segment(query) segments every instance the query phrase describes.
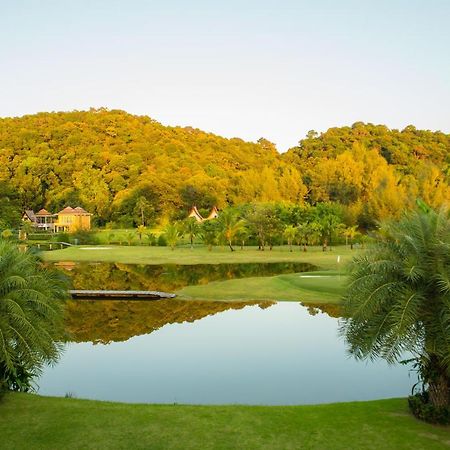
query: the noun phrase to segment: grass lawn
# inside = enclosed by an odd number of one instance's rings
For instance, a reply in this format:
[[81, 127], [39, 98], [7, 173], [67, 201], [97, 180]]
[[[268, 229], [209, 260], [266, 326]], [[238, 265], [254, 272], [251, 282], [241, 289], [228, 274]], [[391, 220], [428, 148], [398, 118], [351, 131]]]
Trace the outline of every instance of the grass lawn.
[[187, 286], [176, 293], [180, 299], [193, 300], [213, 300], [236, 301], [267, 300], [290, 301], [321, 303], [338, 303], [344, 291], [346, 276], [340, 276], [338, 272], [332, 271], [324, 271], [322, 272], [313, 272], [281, 275], [269, 277], [256, 277], [213, 282], [203, 285]]
[[208, 264], [231, 263], [257, 263], [280, 262], [305, 262], [313, 264], [324, 270], [338, 270], [337, 255], [342, 256], [339, 266], [343, 267], [358, 251], [352, 251], [344, 246], [334, 247], [332, 251], [322, 252], [322, 248], [316, 247], [311, 249], [307, 252], [302, 252], [297, 248], [291, 253], [287, 247], [276, 247], [271, 251], [267, 250], [263, 252], [254, 247], [248, 247], [243, 250], [237, 249], [233, 253], [226, 247], [215, 247], [211, 252], [204, 247], [197, 247], [193, 249], [186, 247], [180, 247], [173, 250], [167, 247], [133, 246], [80, 246], [47, 252], [43, 252], [46, 261], [74, 261], [113, 262], [133, 264]]
[[135, 405], [72, 399], [44, 397], [28, 394], [11, 393], [6, 395], [0, 403], [0, 447], [5, 450], [38, 449], [196, 449], [318, 449], [322, 450], [357, 449], [399, 449], [429, 450], [450, 448], [450, 428], [434, 426], [417, 421], [408, 413], [406, 399], [394, 399], [364, 402], [306, 406], [271, 407], [257, 406], [239, 406]]

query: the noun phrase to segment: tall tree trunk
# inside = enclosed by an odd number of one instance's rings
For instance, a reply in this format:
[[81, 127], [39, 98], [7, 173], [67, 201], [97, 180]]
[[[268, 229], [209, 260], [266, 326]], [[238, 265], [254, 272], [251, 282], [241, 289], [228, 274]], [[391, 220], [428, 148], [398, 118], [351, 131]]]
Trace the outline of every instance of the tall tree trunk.
[[430, 355], [430, 378], [428, 382], [430, 401], [435, 407], [445, 407], [450, 405], [450, 392], [449, 388], [450, 384], [450, 380], [445, 369], [440, 362], [439, 358], [434, 355]]
[[232, 244], [230, 240], [228, 242], [229, 247], [232, 252], [234, 251], [234, 247], [233, 249]]

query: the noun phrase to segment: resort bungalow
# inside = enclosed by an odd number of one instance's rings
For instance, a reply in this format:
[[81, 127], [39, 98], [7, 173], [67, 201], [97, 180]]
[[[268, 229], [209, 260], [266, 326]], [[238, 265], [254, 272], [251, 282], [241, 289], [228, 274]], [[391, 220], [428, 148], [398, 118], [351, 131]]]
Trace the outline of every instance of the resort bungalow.
[[69, 205], [57, 214], [53, 214], [44, 209], [42, 209], [37, 213], [31, 210], [26, 210], [22, 216], [22, 220], [31, 224], [37, 229], [45, 231], [60, 232], [74, 232], [80, 230], [90, 230], [91, 226], [91, 214], [80, 207], [72, 208]]
[[72, 208], [69, 206], [57, 213], [57, 220], [54, 224], [54, 231], [57, 232], [61, 231], [64, 232], [74, 232], [80, 230], [90, 230], [91, 226], [91, 214], [86, 211], [80, 207]]

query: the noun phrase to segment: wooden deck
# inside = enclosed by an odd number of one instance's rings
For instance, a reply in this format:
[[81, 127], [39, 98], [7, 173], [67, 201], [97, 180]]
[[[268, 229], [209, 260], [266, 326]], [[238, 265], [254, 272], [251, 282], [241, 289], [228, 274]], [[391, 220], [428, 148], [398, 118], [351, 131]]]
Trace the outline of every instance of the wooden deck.
[[69, 292], [73, 298], [82, 299], [130, 299], [149, 300], [168, 299], [176, 297], [176, 295], [169, 293], [154, 291], [141, 291], [131, 290], [127, 291], [111, 290], [70, 290]]

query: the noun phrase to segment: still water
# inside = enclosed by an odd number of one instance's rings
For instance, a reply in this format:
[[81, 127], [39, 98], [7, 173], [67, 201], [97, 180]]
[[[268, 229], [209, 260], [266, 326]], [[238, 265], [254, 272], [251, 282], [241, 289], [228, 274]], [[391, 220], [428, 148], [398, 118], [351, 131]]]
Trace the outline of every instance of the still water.
[[288, 262], [276, 263], [253, 263], [178, 265], [174, 264], [158, 265], [149, 265], [110, 263], [83, 263], [61, 262], [54, 265], [64, 271], [70, 278], [74, 289], [148, 290], [167, 291], [175, 291], [189, 285], [206, 284], [213, 281], [219, 281], [238, 278], [272, 276], [282, 274], [304, 272], [315, 270], [316, 266], [305, 263], [292, 263]]
[[415, 380], [404, 366], [389, 366], [383, 361], [373, 363], [357, 362], [347, 356], [344, 343], [338, 336], [338, 313], [335, 307], [323, 308], [324, 311], [294, 303], [271, 302], [249, 303], [193, 302], [167, 300], [155, 302], [131, 301], [89, 301], [69, 302], [67, 327], [70, 337], [60, 362], [54, 367], [48, 367], [38, 381], [40, 394], [62, 396], [69, 394], [79, 398], [135, 402], [211, 404], [258, 404], [275, 405], [308, 404], [406, 396]]

